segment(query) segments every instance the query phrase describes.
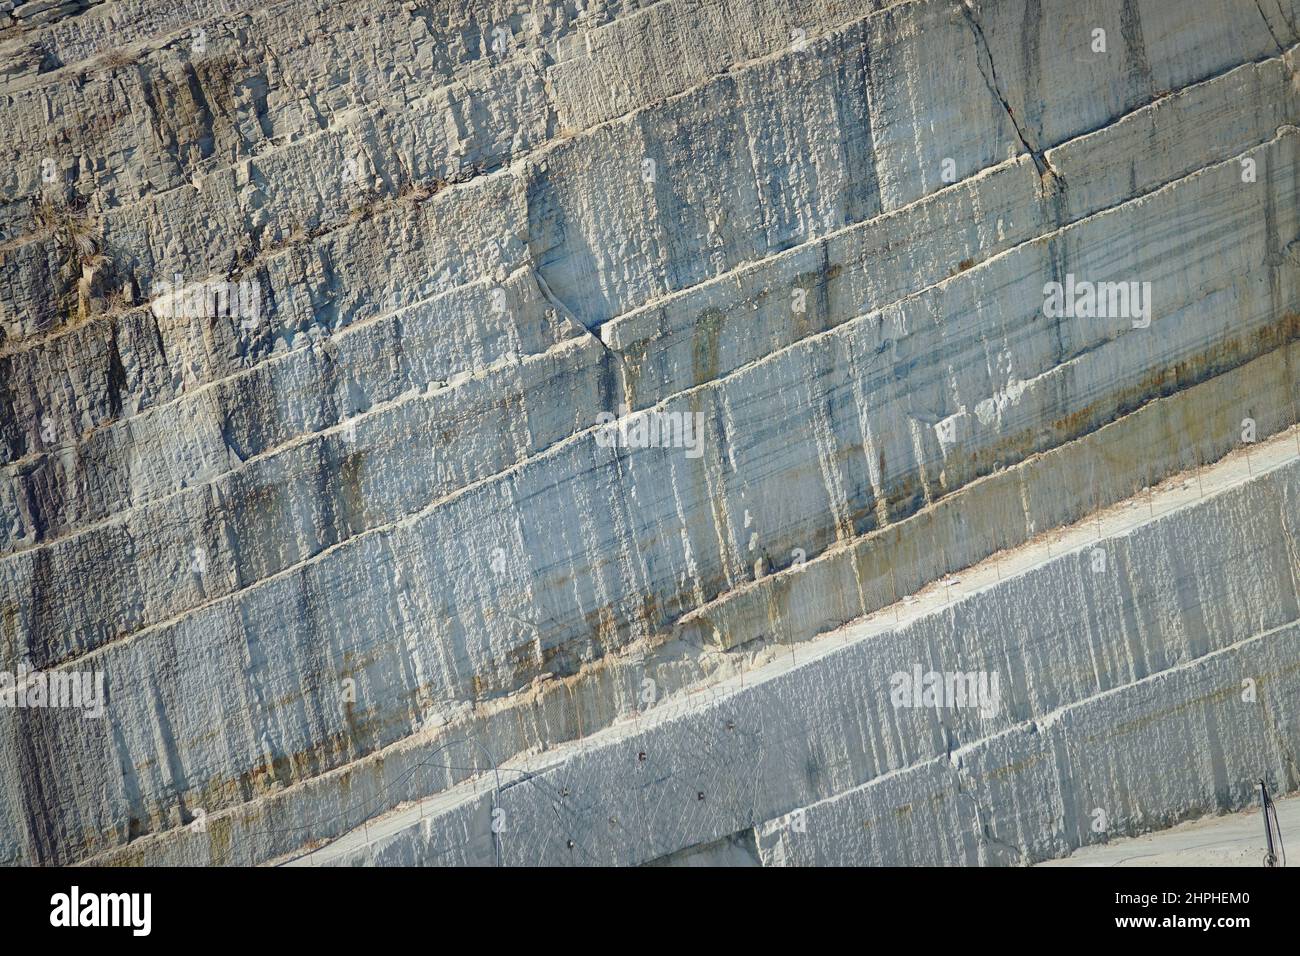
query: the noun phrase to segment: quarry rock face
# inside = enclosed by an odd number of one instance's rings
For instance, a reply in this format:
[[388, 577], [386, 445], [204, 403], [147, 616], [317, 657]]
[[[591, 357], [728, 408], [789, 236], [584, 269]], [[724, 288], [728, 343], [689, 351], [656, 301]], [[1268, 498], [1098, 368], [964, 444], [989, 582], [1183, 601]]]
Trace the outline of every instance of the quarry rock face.
[[1259, 778], [1281, 793], [1300, 785], [1300, 75], [1300, 2], [1282, 0], [460, 0], [456, 2], [34, 1], [0, 5], [0, 859], [8, 864], [1026, 864], [1248, 802]]

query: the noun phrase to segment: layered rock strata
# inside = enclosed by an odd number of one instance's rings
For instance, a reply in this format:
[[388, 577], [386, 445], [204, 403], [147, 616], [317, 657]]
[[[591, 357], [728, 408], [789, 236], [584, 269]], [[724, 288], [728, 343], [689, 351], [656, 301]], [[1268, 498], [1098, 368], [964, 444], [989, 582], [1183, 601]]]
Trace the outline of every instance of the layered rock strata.
[[[347, 834], [371, 816], [453, 787], [494, 763], [603, 733], [653, 700], [693, 708], [691, 691], [901, 600], [935, 581], [1295, 423], [1300, 200], [1296, 5], [1288, 0], [1148, 0], [799, 3], [770, 0], [561, 3], [174, 5], [108, 0], [0, 22], [0, 432], [0, 669], [103, 675], [105, 716], [55, 709], [0, 710], [0, 861], [262, 863]], [[921, 730], [890, 754], [844, 756], [854, 771], [769, 800], [738, 825], [598, 841], [593, 860], [642, 863], [746, 831], [763, 862], [908, 860], [907, 836], [788, 845], [761, 827], [797, 809], [829, 821], [890, 788], [953, 784]], [[1222, 619], [1153, 662], [1126, 659], [1120, 684], [1098, 673], [1031, 712], [1091, 719], [1113, 699], [1146, 701], [1156, 674], [1172, 708], [1196, 698], [1202, 659], [1296, 675], [1268, 656], [1292, 618], [1263, 627], [1250, 582], [1220, 598]], [[1051, 733], [1022, 741], [1026, 709], [992, 743], [1056, 773], [1063, 759]], [[1208, 804], [1195, 783], [1143, 796], [1145, 819], [1172, 820]], [[981, 660], [1020, 634], [1009, 611], [990, 610], [982, 634], [953, 653]], [[1049, 856], [1078, 841], [1025, 816], [1019, 854]], [[824, 748], [852, 750], [845, 709], [819, 722]], [[1089, 307], [1054, 308], [1049, 285], [1103, 290]], [[1012, 862], [968, 843], [925, 859]], [[429, 754], [462, 739], [480, 742], [445, 768]], [[671, 423], [678, 441], [645, 441], [647, 423]], [[1236, 801], [1239, 765], [1230, 765], [1220, 803]], [[1273, 509], [1249, 528], [1290, 533]], [[1292, 764], [1273, 762], [1284, 790], [1300, 784]], [[434, 863], [414, 841], [391, 853]], [[1225, 742], [1255, 726], [1223, 722]]]

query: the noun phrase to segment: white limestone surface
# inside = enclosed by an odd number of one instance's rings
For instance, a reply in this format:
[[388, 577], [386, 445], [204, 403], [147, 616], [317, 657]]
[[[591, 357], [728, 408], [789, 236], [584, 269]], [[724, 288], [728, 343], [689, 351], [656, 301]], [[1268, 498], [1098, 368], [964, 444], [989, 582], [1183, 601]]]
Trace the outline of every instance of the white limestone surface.
[[[103, 720], [60, 711], [0, 711], [0, 863], [57, 863], [96, 859], [261, 862], [349, 830], [367, 816], [462, 783], [467, 768], [413, 774], [434, 728], [481, 730], [501, 761], [602, 732], [639, 709], [648, 659], [674, 694], [780, 644], [803, 642], [1240, 444], [1245, 418], [1260, 441], [1295, 423], [1300, 221], [1295, 0], [613, 0], [609, 2], [172, 4], [103, 0], [0, 19], [0, 670], [100, 674], [108, 693]], [[1108, 648], [1093, 668], [1117, 689], [1284, 626], [1288, 603], [1260, 584], [1196, 581], [1211, 609], [1142, 649]], [[937, 756], [936, 730], [859, 712], [879, 740], [869, 757], [845, 757], [858, 729], [835, 704], [790, 807], [846, 799], [898, 760]], [[605, 861], [771, 849], [718, 828], [737, 814], [697, 806], [690, 823], [591, 851]], [[1101, 315], [1053, 314], [1044, 287], [1076, 280], [1137, 288], [1130, 309]], [[1080, 653], [1050, 642], [1039, 652], [1066, 660], [1021, 701], [1025, 708], [1083, 706]], [[696, 441], [637, 447], [609, 443], [605, 418], [696, 423]], [[176, 286], [238, 288], [237, 306], [174, 309]], [[974, 654], [1033, 654], [1011, 638], [971, 639]], [[1150, 798], [1177, 815], [1204, 794], [1172, 789]], [[1245, 500], [1239, 522], [1282, 515], [1273, 500]], [[991, 622], [1028, 629], [1014, 603], [982, 611]], [[1267, 534], [1256, 542], [1281, 581], [1283, 546]], [[1128, 627], [1139, 594], [1104, 609]], [[769, 749], [749, 737], [723, 763]], [[1036, 833], [1033, 854], [1070, 838]]]

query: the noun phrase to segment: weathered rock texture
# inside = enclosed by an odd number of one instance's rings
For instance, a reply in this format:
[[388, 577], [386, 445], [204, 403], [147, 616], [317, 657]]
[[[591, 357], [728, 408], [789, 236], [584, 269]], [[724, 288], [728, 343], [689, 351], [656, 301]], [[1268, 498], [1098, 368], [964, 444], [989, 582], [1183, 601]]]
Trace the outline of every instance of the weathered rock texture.
[[[429, 864], [690, 864], [692, 852], [730, 864], [750, 857], [765, 864], [1023, 864], [1253, 799], [1253, 775], [1295, 781], [1300, 704], [1294, 692], [1300, 661], [1295, 535], [1300, 529], [1300, 453], [1292, 434], [1264, 474], [1249, 478], [1247, 461], [1236, 462], [1237, 482], [1211, 473], [1209, 492], [1161, 495], [1162, 514], [1150, 518], [1142, 501], [1136, 523], [1112, 515], [1099, 539], [1088, 521], [1081, 536], [1092, 540], [1025, 567], [1003, 569], [1001, 578], [962, 597], [898, 623], [890, 616], [821, 641], [738, 679], [720, 683], [692, 707], [665, 706], [512, 771], [497, 791], [490, 775], [475, 792], [394, 813], [297, 862]], [[886, 692], [889, 675], [915, 665], [943, 670], [954, 662], [1003, 674], [1000, 713], [894, 708]], [[1253, 701], [1241, 697], [1246, 678], [1260, 691]], [[493, 832], [493, 808], [505, 825]]]
[[[1276, 696], [1297, 689], [1293, 467], [1147, 530], [1148, 559], [1173, 561], [1199, 600], [1196, 620], [1142, 596], [1127, 565], [1104, 603], [1055, 563], [978, 599], [975, 628], [949, 614], [791, 669], [781, 690], [732, 702], [797, 725], [807, 754], [770, 732], [731, 735], [692, 691], [896, 602], [935, 581], [1295, 423], [1300, 312], [1300, 4], [1292, 0], [730, 0], [197, 3], [108, 1], [17, 4], [0, 22], [0, 669], [103, 673], [109, 706], [97, 721], [72, 710], [0, 710], [0, 861], [258, 863], [342, 837], [371, 816], [447, 789], [447, 813], [415, 835], [349, 852], [370, 860], [558, 862], [552, 803], [504, 805], [519, 786], [464, 802], [455, 786], [486, 766], [582, 739], [562, 765], [605, 788], [583, 811], [637, 823], [634, 834], [589, 830], [588, 861], [1027, 862], [1079, 846], [1095, 791], [1127, 831], [1238, 803], [1261, 774], [1285, 791], [1300, 786], [1296, 716]], [[948, 670], [1003, 670], [1013, 708], [979, 731], [897, 721], [879, 671], [940, 648]], [[736, 790], [757, 774], [765, 797], [687, 808], [625, 785], [626, 720], [649, 706], [666, 733], [717, 735], [716, 746], [682, 750]], [[1045, 283], [1077, 280], [1145, 286], [1147, 313], [1062, 317], [1045, 308]], [[601, 413], [701, 415], [700, 455], [681, 447], [611, 447]], [[962, 768], [998, 760], [1071, 780], [1059, 806], [1025, 808], [1043, 780], [1012, 774], [973, 798], [977, 816], [930, 794], [961, 790]], [[1265, 672], [1274, 750], [1250, 749], [1263, 719], [1201, 706], [1205, 686]], [[171, 287], [205, 281], [256, 289], [256, 315], [174, 309]], [[1159, 745], [1167, 727], [1137, 715], [1127, 736], [1104, 730], [1153, 706], [1195, 718], [1201, 765]], [[948, 843], [931, 845], [893, 816], [863, 836], [846, 823], [902, 795]], [[996, 813], [1005, 853], [970, 835], [971, 820]], [[494, 806], [532, 836], [503, 841], [488, 828]], [[808, 839], [790, 840], [782, 815], [807, 812]], [[1268, 556], [1264, 572], [1215, 548]], [[696, 787], [673, 769], [662, 786]]]

